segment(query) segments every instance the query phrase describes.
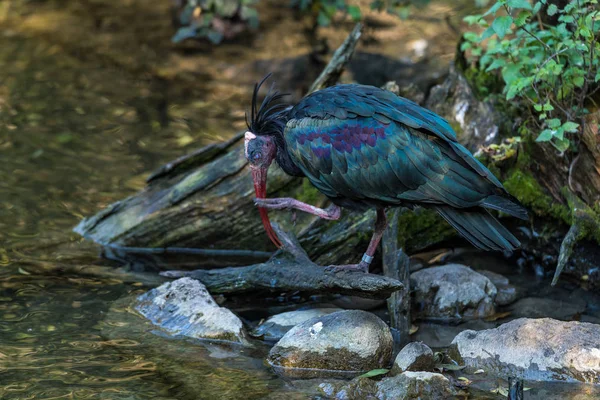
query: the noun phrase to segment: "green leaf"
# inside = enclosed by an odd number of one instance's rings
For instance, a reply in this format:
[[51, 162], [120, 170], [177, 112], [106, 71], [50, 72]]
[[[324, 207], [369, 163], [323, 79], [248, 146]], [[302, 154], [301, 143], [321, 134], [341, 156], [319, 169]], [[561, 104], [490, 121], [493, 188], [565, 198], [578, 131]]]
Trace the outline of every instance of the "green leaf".
[[547, 9], [547, 13], [550, 17], [551, 16], [555, 15], [558, 11], [558, 9], [556, 5], [554, 4], [550, 4]]
[[519, 13], [517, 17], [514, 21], [516, 26], [520, 27], [526, 24], [528, 19], [532, 16], [531, 12], [530, 11], [526, 11], [524, 10]]
[[330, 19], [325, 13], [321, 12], [320, 11], [317, 17], [317, 22], [319, 26], [328, 26], [330, 23]]
[[444, 370], [451, 371], [458, 371], [463, 369], [466, 368], [466, 364], [465, 366], [461, 366], [454, 364], [436, 364], [435, 367], [439, 369], [443, 368]]
[[551, 142], [555, 148], [561, 152], [563, 152], [567, 150], [569, 148], [570, 144], [570, 140], [568, 138], [564, 138], [562, 139], [557, 139]]
[[502, 7], [502, 3], [498, 1], [482, 16], [486, 16], [492, 14], [494, 14], [495, 15], [498, 10]]
[[528, 10], [532, 10], [532, 7], [528, 0], [508, 0], [507, 3], [508, 6], [514, 8], [519, 8]]
[[562, 129], [566, 132], [572, 133], [576, 133], [577, 132], [580, 125], [579, 124], [574, 122], [568, 121], [569, 122], [565, 122], [562, 126]]
[[547, 122], [548, 126], [552, 129], [556, 129], [560, 127], [561, 126], [561, 122], [560, 119], [556, 118], [555, 118], [547, 120]]
[[359, 7], [354, 5], [350, 5], [352, 6], [348, 6], [347, 11], [351, 18], [355, 21], [359, 21], [361, 18], [361, 12]]
[[495, 33], [494, 29], [490, 26], [482, 33], [478, 40], [481, 42], [482, 41], [490, 37]]
[[510, 64], [506, 66], [505, 66], [502, 71], [502, 75], [504, 80], [507, 85], [511, 85], [513, 82], [522, 77], [522, 75], [520, 71], [520, 66], [517, 64]]
[[364, 374], [359, 376], [359, 378], [369, 378], [386, 374], [391, 370], [387, 369], [375, 369], [370, 371], [369, 371]]
[[553, 135], [552, 136], [552, 131], [548, 129], [544, 129], [536, 139], [536, 142], [546, 142], [551, 140]]
[[507, 32], [510, 28], [513, 22], [513, 20], [511, 16], [502, 16], [497, 18], [493, 21], [492, 26], [493, 29], [500, 39], [503, 39]]
[[485, 71], [485, 72], [489, 72], [496, 69], [503, 67], [506, 63], [504, 59], [495, 59], [487, 68]]

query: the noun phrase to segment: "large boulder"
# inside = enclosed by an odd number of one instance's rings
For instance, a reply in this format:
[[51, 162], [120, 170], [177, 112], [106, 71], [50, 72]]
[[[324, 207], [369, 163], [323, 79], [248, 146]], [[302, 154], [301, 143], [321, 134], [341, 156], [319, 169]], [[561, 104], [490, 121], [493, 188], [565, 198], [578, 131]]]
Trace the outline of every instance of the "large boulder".
[[417, 318], [426, 319], [444, 319], [455, 320], [481, 318], [493, 315], [495, 311], [494, 300], [497, 293], [496, 288], [488, 278], [463, 265], [457, 264], [449, 264], [442, 266], [423, 269], [411, 274], [411, 288], [414, 293], [414, 314]]
[[276, 341], [280, 339], [290, 330], [295, 326], [310, 319], [333, 313], [342, 310], [338, 308], [314, 308], [314, 309], [291, 311], [274, 315], [270, 317], [250, 332], [252, 336], [264, 339], [270, 341]]
[[247, 344], [246, 335], [241, 320], [229, 310], [218, 305], [208, 292], [203, 284], [196, 280], [189, 278], [182, 278], [171, 282], [166, 283], [138, 297], [138, 303], [135, 308], [155, 325], [159, 326], [162, 330], [172, 335], [178, 335], [198, 339], [204, 339], [218, 341], [226, 341]]
[[433, 371], [435, 364], [433, 351], [428, 346], [421, 342], [411, 342], [404, 347], [399, 353], [396, 358], [392, 370], [392, 374], [398, 374], [407, 371]]
[[353, 376], [371, 370], [390, 366], [393, 349], [393, 341], [391, 333], [387, 325], [376, 316], [368, 312], [356, 310], [346, 310], [314, 318], [293, 327], [271, 350], [267, 359], [276, 372], [288, 377], [301, 378], [348, 376]]
[[468, 330], [458, 334], [452, 343], [450, 354], [468, 367], [467, 371], [481, 369], [491, 374], [504, 378], [511, 376], [519, 376], [526, 380], [539, 381], [577, 381], [600, 384], [600, 325], [576, 322], [563, 322], [547, 318], [539, 319], [530, 319], [522, 318], [504, 324], [494, 329], [479, 331]]

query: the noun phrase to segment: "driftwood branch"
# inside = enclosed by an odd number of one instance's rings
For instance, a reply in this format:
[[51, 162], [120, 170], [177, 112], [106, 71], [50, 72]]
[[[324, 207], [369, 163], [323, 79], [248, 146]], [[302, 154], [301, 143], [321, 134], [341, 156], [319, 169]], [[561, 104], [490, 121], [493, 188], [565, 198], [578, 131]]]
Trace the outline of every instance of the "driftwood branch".
[[244, 293], [263, 290], [278, 292], [287, 291], [298, 291], [310, 293], [335, 293], [351, 295], [369, 298], [386, 298], [392, 294], [402, 290], [403, 286], [398, 280], [382, 276], [353, 271], [342, 271], [316, 265], [309, 258], [300, 245], [296, 237], [288, 234], [276, 224], [272, 224], [284, 247], [275, 254], [273, 258], [265, 263], [242, 267], [232, 267], [220, 269], [188, 271], [172, 271], [162, 272], [163, 276], [172, 278], [189, 277], [201, 281], [212, 294]]
[[411, 309], [410, 292], [410, 261], [408, 256], [404, 253], [402, 249], [398, 249], [398, 214], [401, 210], [395, 209], [390, 214], [389, 225], [384, 234], [382, 242], [383, 250], [383, 271], [385, 276], [400, 281], [404, 286], [403, 290], [395, 291], [387, 300], [388, 311], [390, 318], [390, 323], [396, 344], [402, 347], [410, 341], [409, 334], [411, 324], [410, 307]]
[[353, 55], [354, 51], [362, 32], [362, 24], [357, 23], [352, 31], [339, 48], [335, 51], [331, 60], [320, 75], [311, 86], [309, 93], [334, 85], [339, 79], [345, 67], [348, 63]]

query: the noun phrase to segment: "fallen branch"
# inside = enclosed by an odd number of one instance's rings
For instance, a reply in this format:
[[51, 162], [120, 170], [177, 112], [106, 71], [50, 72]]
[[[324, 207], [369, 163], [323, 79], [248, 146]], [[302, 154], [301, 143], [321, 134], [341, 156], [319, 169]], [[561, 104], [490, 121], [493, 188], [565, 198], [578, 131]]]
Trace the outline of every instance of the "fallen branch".
[[244, 293], [262, 290], [266, 290], [274, 292], [291, 291], [298, 291], [310, 293], [333, 293], [383, 299], [403, 289], [403, 283], [393, 278], [353, 271], [343, 271], [316, 265], [309, 258], [300, 245], [296, 237], [285, 232], [277, 224], [272, 224], [284, 247], [276, 253], [274, 257], [265, 263], [241, 267], [232, 267], [221, 269], [186, 271], [163, 271], [162, 276], [173, 278], [188, 277], [201, 281], [212, 294]]

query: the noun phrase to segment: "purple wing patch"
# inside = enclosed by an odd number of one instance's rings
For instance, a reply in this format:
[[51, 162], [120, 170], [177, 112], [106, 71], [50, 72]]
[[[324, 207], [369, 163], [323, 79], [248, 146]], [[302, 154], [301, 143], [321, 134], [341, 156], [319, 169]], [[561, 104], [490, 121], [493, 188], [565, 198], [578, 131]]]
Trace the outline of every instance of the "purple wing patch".
[[[318, 128], [310, 133], [302, 133], [297, 136], [297, 140], [300, 145], [304, 145], [307, 141], [312, 143], [319, 139], [325, 144], [331, 144], [334, 149], [340, 152], [345, 152], [350, 153], [354, 149], [360, 149], [364, 144], [372, 147], [376, 146], [377, 140], [385, 138], [385, 127], [379, 126], [375, 127], [369, 126], [363, 126], [359, 123], [347, 124], [323, 131]], [[330, 146], [325, 146], [316, 145], [311, 147], [314, 154], [318, 157], [330, 157]]]

